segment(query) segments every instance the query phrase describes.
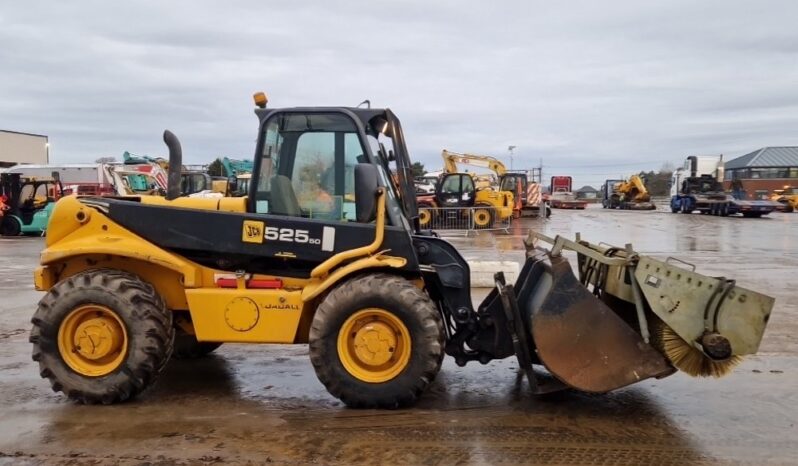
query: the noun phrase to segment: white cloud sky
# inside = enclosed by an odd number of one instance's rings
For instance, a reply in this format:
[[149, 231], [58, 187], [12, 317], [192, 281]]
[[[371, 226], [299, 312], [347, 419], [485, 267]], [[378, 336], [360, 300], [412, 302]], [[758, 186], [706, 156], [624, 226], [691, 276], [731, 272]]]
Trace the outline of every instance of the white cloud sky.
[[251, 93], [266, 90], [273, 106], [354, 105], [367, 98], [376, 106], [390, 106], [402, 120], [412, 157], [432, 169], [440, 167], [440, 149], [496, 155], [507, 161], [507, 145], [516, 145], [515, 168], [534, 166], [542, 159], [546, 175], [572, 174], [576, 184], [600, 184], [606, 178], [659, 167], [665, 162], [678, 163], [689, 154], [724, 153], [726, 160], [766, 145], [798, 145], [798, 27], [798, 2], [677, 1], [654, 2], [428, 2], [255, 2], [241, 1], [219, 2], [46, 2], [5, 2], [0, 11], [0, 128], [50, 135], [54, 162], [88, 162], [102, 156], [120, 156], [123, 151], [160, 156], [166, 152], [159, 135], [168, 127], [182, 140], [187, 163], [204, 163], [218, 156], [252, 157], [256, 132]]

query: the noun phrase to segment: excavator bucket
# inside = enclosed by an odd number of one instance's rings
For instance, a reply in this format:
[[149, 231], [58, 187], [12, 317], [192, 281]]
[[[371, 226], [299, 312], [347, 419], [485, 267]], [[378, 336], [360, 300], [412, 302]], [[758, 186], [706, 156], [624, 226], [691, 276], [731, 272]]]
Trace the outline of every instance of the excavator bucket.
[[660, 377], [671, 374], [673, 370], [666, 358], [644, 341], [641, 335], [628, 324], [606, 304], [595, 296], [577, 280], [567, 259], [561, 256], [550, 257], [552, 282], [551, 288], [539, 307], [529, 310], [529, 326], [539, 359], [550, 372], [569, 386], [588, 392], [607, 392], [652, 377]]

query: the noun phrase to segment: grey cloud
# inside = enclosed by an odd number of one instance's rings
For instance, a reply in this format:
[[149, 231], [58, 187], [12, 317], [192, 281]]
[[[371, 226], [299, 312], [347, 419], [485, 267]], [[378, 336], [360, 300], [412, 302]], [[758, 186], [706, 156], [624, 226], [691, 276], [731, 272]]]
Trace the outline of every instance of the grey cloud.
[[508, 144], [517, 145], [515, 166], [536, 165], [541, 158], [550, 175], [557, 171], [574, 174], [577, 184], [599, 184], [604, 174], [658, 168], [665, 161], [677, 162], [687, 154], [724, 152], [729, 158], [765, 145], [798, 144], [795, 132], [798, 33], [793, 24], [798, 5], [791, 2], [545, 2], [194, 2], [33, 2], [6, 3], [0, 10], [0, 128], [50, 134], [54, 161], [86, 161], [127, 151], [163, 155], [160, 132], [168, 127], [180, 135], [189, 162], [207, 162], [220, 154], [246, 158], [254, 151], [255, 125], [251, 101], [252, 91], [267, 90], [274, 106], [315, 105], [353, 105], [368, 97], [377, 106], [390, 106], [402, 118], [412, 154], [431, 168], [440, 166], [441, 148], [506, 156]]

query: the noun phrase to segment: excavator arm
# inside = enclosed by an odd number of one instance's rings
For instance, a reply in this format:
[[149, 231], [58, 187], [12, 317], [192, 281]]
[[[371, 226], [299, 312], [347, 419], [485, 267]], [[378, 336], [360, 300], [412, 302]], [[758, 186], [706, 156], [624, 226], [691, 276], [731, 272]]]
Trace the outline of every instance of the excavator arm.
[[494, 157], [483, 155], [456, 153], [444, 149], [442, 152], [442, 157], [444, 161], [444, 171], [447, 173], [459, 173], [458, 164], [472, 165], [477, 167], [486, 168], [494, 172], [499, 177], [503, 176], [507, 171], [505, 165], [500, 161]]
[[628, 181], [621, 183], [618, 189], [619, 192], [623, 193], [627, 200], [634, 202], [646, 202], [650, 201], [650, 196], [640, 176], [636, 175], [631, 175]]

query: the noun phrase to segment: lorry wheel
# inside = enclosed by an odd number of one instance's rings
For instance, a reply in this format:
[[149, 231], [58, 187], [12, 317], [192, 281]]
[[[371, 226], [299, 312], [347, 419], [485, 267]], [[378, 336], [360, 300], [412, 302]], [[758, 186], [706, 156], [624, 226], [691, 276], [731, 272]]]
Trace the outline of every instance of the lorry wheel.
[[199, 342], [193, 334], [186, 332], [180, 325], [175, 325], [175, 333], [172, 357], [176, 359], [195, 359], [204, 357], [211, 353], [220, 347], [223, 344], [219, 342]]
[[70, 399], [86, 404], [109, 404], [126, 400], [138, 394], [153, 384], [163, 369], [171, 354], [174, 336], [171, 313], [153, 287], [133, 274], [113, 269], [94, 269], [77, 274], [56, 284], [41, 300], [32, 320], [33, 325], [30, 340], [33, 344], [33, 360], [39, 362], [40, 376], [49, 379], [53, 390], [65, 393]]
[[319, 379], [331, 394], [352, 408], [395, 408], [413, 403], [433, 380], [439, 371], [443, 357], [444, 331], [440, 315], [434, 303], [423, 291], [406, 279], [381, 273], [356, 277], [344, 282], [331, 291], [318, 307], [311, 325], [309, 339], [310, 358]]
[[13, 216], [9, 215], [3, 217], [0, 226], [0, 233], [4, 236], [19, 236], [21, 233], [21, 225], [18, 219]]

